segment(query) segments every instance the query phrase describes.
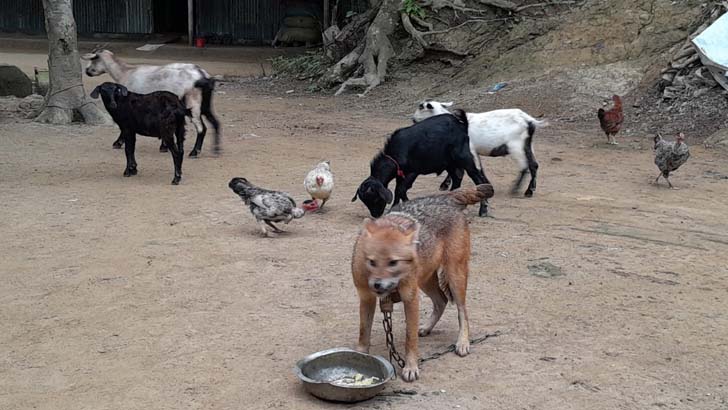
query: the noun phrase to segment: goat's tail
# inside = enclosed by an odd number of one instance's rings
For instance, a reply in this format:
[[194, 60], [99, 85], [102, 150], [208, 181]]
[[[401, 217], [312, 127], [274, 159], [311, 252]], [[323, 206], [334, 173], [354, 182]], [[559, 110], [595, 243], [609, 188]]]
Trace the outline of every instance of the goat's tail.
[[494, 196], [494, 190], [491, 184], [480, 184], [473, 188], [462, 188], [451, 192], [447, 194], [456, 205], [465, 206], [476, 204], [484, 200]]

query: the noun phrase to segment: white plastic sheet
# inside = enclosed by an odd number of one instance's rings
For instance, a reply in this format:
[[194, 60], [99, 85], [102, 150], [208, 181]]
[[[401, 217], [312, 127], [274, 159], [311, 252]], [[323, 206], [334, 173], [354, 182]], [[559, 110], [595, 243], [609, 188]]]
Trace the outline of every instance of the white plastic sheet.
[[728, 78], [725, 76], [728, 75], [728, 12], [718, 19], [695, 38], [691, 41], [699, 54], [703, 65], [707, 67], [722, 87], [728, 90]]

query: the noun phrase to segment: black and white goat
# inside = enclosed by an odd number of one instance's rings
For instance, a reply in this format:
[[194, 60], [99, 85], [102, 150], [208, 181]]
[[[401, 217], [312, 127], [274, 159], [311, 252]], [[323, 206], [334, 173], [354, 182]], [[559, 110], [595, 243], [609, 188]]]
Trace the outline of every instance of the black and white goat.
[[[512, 195], [517, 193], [526, 174], [530, 172], [531, 180], [524, 195], [528, 198], [532, 196], [536, 188], [536, 181], [537, 171], [539, 166], [534, 155], [532, 145], [533, 136], [537, 128], [547, 126], [548, 122], [535, 119], [520, 109], [500, 109], [481, 113], [467, 113], [468, 131], [472, 150], [482, 156], [497, 157], [511, 155], [517, 162], [521, 170], [520, 174], [511, 191]], [[415, 123], [431, 117], [448, 113], [447, 107], [452, 106], [453, 102], [443, 103], [431, 100], [426, 100], [420, 103], [413, 117]], [[456, 174], [449, 173], [448, 177], [442, 184], [440, 188], [446, 190], [451, 181], [462, 176], [462, 171]]]
[[[203, 115], [211, 124], [215, 130], [214, 151], [218, 152], [220, 148], [220, 125], [212, 110], [212, 96], [214, 89], [214, 81], [207, 72], [195, 64], [175, 63], [162, 66], [140, 65], [136, 66], [125, 63], [108, 50], [98, 50], [81, 57], [89, 62], [85, 71], [88, 76], [97, 76], [108, 73], [114, 81], [126, 87], [129, 91], [141, 94], [146, 94], [158, 91], [169, 91], [185, 101], [185, 105], [191, 110], [191, 119], [197, 131], [197, 137], [194, 148], [190, 151], [190, 157], [197, 157], [201, 151], [207, 128], [202, 118]], [[121, 148], [124, 139], [120, 136], [113, 144], [114, 148]], [[160, 151], [166, 151], [163, 140]]]
[[[371, 215], [376, 218], [382, 215], [388, 203], [398, 204], [400, 200], [408, 201], [407, 192], [419, 175], [447, 172], [452, 175], [458, 170], [464, 170], [476, 185], [489, 183], [469, 145], [467, 118], [462, 110], [454, 110], [453, 114], [435, 116], [406, 128], [399, 129], [392, 134], [382, 149], [370, 163], [370, 176], [362, 182], [351, 202], [355, 202], [358, 197], [367, 207]], [[487, 199], [481, 203], [479, 216], [487, 215]], [[397, 179], [394, 196], [387, 186], [392, 179]], [[459, 188], [463, 178], [453, 178], [452, 190]]]
[[[123, 176], [128, 177], [137, 174], [137, 165], [134, 155], [136, 139], [136, 134], [160, 138], [170, 151], [174, 162], [174, 177], [172, 181], [173, 186], [179, 184], [182, 173], [181, 169], [183, 158], [183, 145], [185, 133], [185, 118], [190, 112], [175, 94], [165, 91], [159, 91], [148, 94], [139, 94], [128, 91], [124, 85], [106, 82], [94, 88], [90, 95], [93, 98], [101, 97], [107, 110], [115, 122], [119, 126], [125, 147], [126, 159], [126, 166]], [[174, 138], [176, 134], [176, 144]]]

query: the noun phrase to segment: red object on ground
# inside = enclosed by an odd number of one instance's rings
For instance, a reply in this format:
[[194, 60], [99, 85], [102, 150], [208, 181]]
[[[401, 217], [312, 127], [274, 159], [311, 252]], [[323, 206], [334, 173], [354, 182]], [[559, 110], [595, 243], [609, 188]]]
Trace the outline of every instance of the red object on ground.
[[196, 38], [195, 41], [195, 46], [198, 48], [204, 48], [205, 46], [205, 39], [203, 38]]
[[308, 212], [312, 212], [318, 209], [318, 205], [317, 201], [313, 200], [305, 200], [302, 206], [304, 210]]

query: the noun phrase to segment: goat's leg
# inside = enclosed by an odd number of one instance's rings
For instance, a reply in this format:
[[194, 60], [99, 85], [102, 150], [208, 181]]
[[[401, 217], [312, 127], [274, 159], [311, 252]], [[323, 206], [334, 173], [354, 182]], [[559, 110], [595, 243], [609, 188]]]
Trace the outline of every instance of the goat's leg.
[[526, 157], [528, 164], [528, 168], [531, 175], [531, 179], [528, 187], [524, 194], [525, 197], [532, 197], [534, 192], [536, 189], [536, 183], [537, 173], [539, 165], [535, 158], [532, 150], [531, 141], [529, 140], [526, 145], [525, 150]]
[[124, 143], [123, 132], [122, 132], [112, 145], [113, 148], [116, 149], [120, 149], [122, 148]]
[[402, 195], [403, 191], [406, 191], [406, 188], [404, 188], [404, 182], [403, 178], [397, 177], [396, 180], [396, 184], [394, 194], [394, 201], [393, 199], [392, 207], [396, 206], [400, 201], [402, 199]]
[[124, 134], [124, 144], [127, 164], [123, 175], [126, 177], [129, 177], [137, 174], [137, 165], [134, 154], [135, 152], [136, 134], [132, 132], [128, 132]]
[[441, 183], [440, 188], [439, 186], [440, 191], [445, 191], [449, 190], [454, 179], [462, 180], [464, 173], [463, 169], [458, 169], [453, 172], [448, 171], [448, 174], [445, 180]]
[[212, 112], [211, 107], [206, 107], [204, 102], [202, 108], [202, 113], [212, 126], [215, 133], [213, 143], [213, 153], [218, 154], [221, 150], [221, 136], [220, 123]]
[[404, 182], [404, 189], [402, 195], [402, 200], [405, 201], [409, 201], [409, 199], [407, 195], [407, 191], [412, 187], [418, 175], [413, 173], [406, 176]]
[[166, 141], [166, 145], [171, 153], [174, 165], [174, 177], [171, 183], [173, 185], [178, 185], [180, 181], [181, 177], [181, 154], [177, 145], [174, 141], [172, 137], [163, 138], [163, 141]]
[[517, 195], [523, 181], [526, 175], [529, 171], [529, 164], [523, 143], [520, 140], [514, 143], [508, 144], [508, 149], [511, 156], [517, 163], [521, 171], [518, 177], [514, 183], [511, 190], [511, 195], [513, 196]]
[[206, 127], [202, 118], [201, 117], [201, 113], [202, 95], [200, 90], [195, 89], [186, 96], [186, 106], [191, 110], [191, 120], [194, 125], [197, 132], [197, 137], [194, 148], [190, 152], [189, 157], [197, 157], [201, 151], [206, 131]]
[[[195, 126], [197, 130], [197, 136], [195, 144], [193, 148], [190, 152], [189, 157], [193, 158], [198, 156], [201, 151], [204, 140], [206, 134], [207, 128], [202, 118], [198, 117], [197, 122]], [[201, 125], [198, 129], [197, 124]]]
[[448, 174], [452, 176], [452, 184], [450, 188], [450, 191], [452, 191], [460, 188], [462, 181], [462, 177], [457, 177], [457, 173], [463, 170], [457, 169], [448, 169]]
[[[490, 183], [485, 175], [483, 168], [479, 169], [475, 166], [474, 162], [470, 161], [471, 162], [466, 165], [465, 170], [466, 172], [475, 185], [490, 184]], [[479, 217], [488, 216], [488, 200], [484, 199], [480, 204]]]

